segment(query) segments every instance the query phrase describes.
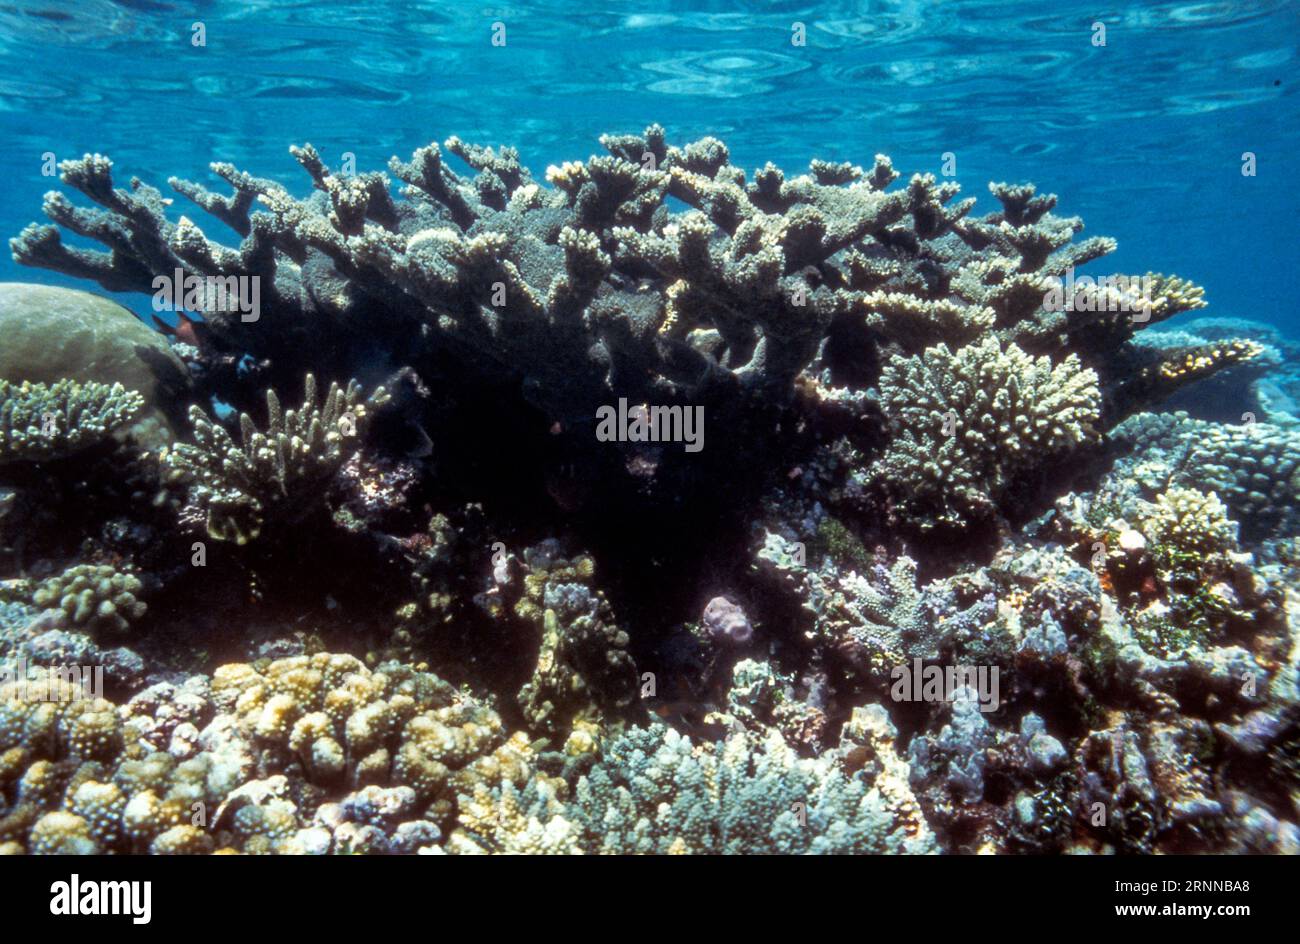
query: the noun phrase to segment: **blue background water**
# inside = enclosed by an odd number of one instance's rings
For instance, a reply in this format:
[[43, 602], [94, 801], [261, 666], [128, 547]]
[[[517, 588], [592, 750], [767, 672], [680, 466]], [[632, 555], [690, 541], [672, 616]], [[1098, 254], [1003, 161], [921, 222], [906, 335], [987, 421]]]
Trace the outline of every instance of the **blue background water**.
[[[41, 155], [51, 150], [60, 160], [94, 150], [113, 157], [120, 187], [134, 174], [165, 190], [168, 175], [208, 181], [208, 161], [225, 159], [305, 193], [308, 180], [286, 151], [289, 144], [311, 141], [333, 165], [344, 150], [356, 153], [358, 170], [382, 169], [387, 157], [454, 134], [475, 143], [516, 145], [538, 177], [547, 164], [597, 153], [600, 133], [637, 131], [658, 120], [676, 144], [712, 133], [729, 143], [734, 161], [749, 170], [770, 161], [798, 173], [815, 157], [868, 164], [877, 152], [889, 153], [900, 172], [939, 171], [944, 151], [957, 154], [957, 180], [989, 210], [988, 180], [1030, 180], [1062, 197], [1058, 212], [1083, 216], [1090, 233], [1116, 236], [1121, 249], [1100, 266], [1107, 271], [1174, 271], [1204, 284], [1213, 314], [1259, 318], [1300, 334], [1296, 255], [1300, 205], [1300, 102], [1296, 64], [1300, 4], [1293, 2], [1134, 4], [981, 0], [829, 3], [403, 2], [84, 0], [0, 1], [0, 233], [8, 237], [39, 215], [41, 195], [58, 184], [40, 175]], [[4, 252], [0, 278], [94, 286], [14, 264]], [[178, 197], [178, 207], [215, 235], [221, 227]], [[791, 46], [791, 23], [806, 23], [807, 47]], [[1242, 152], [1257, 154], [1258, 176], [1241, 175]], [[490, 45], [493, 21], [506, 23], [507, 46]], [[194, 20], [207, 26], [207, 47], [190, 45]], [[1107, 24], [1107, 46], [1091, 46], [1093, 22]], [[147, 298], [128, 299], [143, 312]]]

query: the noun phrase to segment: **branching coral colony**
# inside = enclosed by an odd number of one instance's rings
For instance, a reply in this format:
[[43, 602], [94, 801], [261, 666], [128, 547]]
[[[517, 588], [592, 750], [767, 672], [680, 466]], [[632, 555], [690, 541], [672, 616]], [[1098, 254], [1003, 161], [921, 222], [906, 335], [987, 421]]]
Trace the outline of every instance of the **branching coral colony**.
[[[1298, 433], [1266, 422], [1249, 432], [1147, 412], [1176, 390], [1260, 356], [1263, 344], [1229, 338], [1187, 347], [1133, 344], [1134, 333], [1206, 303], [1196, 285], [1167, 275], [1075, 277], [1114, 248], [1029, 185], [990, 184], [1000, 209], [979, 217], [954, 183], [916, 174], [905, 185], [884, 155], [867, 168], [819, 161], [792, 179], [770, 164], [747, 176], [713, 137], [675, 148], [659, 126], [601, 140], [608, 154], [530, 174], [513, 149], [432, 143], [382, 173], [334, 174], [311, 145], [291, 149], [317, 190], [307, 200], [223, 162], [211, 165], [231, 193], [172, 178], [171, 187], [243, 237], [238, 247], [215, 242], [148, 183], [115, 188], [105, 156], [64, 162], [61, 177], [97, 207], [47, 194], [46, 215], [10, 242], [16, 260], [152, 296], [158, 278], [259, 280], [260, 318], [215, 309], [171, 332], [189, 374], [189, 437], [155, 454], [119, 430], [139, 406], [121, 389], [3, 385], [0, 475], [17, 487], [1, 509], [3, 663], [112, 665], [105, 699], [0, 712], [0, 841], [6, 851], [302, 852], [517, 851], [1298, 851], [1300, 702], [1293, 616]], [[915, 659], [1000, 671], [1000, 705], [891, 700], [891, 670]], [[704, 418], [699, 451], [635, 436], [596, 435], [601, 415], [642, 416], [657, 408]], [[100, 252], [66, 245], [59, 227], [107, 247]], [[62, 419], [46, 433], [32, 418], [47, 406]]]

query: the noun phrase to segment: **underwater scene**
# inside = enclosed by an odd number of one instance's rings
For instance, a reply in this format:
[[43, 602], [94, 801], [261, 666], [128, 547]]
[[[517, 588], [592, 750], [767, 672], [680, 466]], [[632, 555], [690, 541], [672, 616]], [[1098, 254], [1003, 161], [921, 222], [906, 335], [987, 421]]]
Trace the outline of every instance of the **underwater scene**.
[[89, 855], [834, 854], [1160, 855], [1300, 853], [1300, 100], [1295, 86], [1300, 4], [1286, 0], [1119, 3], [868, 0], [826, 2], [0, 0], [0, 539], [0, 853]]

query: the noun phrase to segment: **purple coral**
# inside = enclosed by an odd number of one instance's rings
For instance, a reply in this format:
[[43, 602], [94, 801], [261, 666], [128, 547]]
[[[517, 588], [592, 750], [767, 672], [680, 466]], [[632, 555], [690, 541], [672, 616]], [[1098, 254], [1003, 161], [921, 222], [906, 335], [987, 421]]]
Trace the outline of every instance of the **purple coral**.
[[724, 596], [718, 596], [709, 601], [703, 613], [703, 623], [712, 638], [719, 642], [740, 646], [748, 644], [753, 636], [753, 626], [740, 606]]

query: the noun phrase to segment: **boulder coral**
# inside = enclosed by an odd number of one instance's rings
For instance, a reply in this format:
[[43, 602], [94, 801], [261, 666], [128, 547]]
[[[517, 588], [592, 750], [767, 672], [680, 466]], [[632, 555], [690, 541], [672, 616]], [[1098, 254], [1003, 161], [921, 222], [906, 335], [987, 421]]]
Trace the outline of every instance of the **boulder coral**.
[[83, 385], [119, 386], [142, 399], [132, 432], [154, 448], [166, 444], [183, 424], [183, 405], [191, 384], [185, 365], [162, 336], [117, 302], [88, 292], [60, 287], [23, 283], [0, 283], [0, 333], [6, 340], [0, 351], [0, 380], [16, 385], [26, 383], [52, 386], [68, 377]]

